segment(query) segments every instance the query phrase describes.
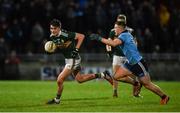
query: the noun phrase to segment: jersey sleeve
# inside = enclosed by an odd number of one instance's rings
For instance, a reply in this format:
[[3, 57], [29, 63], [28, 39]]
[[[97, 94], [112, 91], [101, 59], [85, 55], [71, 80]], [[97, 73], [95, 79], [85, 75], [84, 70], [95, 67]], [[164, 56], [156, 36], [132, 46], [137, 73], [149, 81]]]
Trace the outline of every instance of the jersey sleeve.
[[77, 32], [69, 32], [68, 35], [69, 33], [69, 38], [73, 40], [75, 39], [76, 33]]
[[113, 28], [109, 33], [109, 38], [114, 39], [115, 35], [115, 32]]
[[120, 34], [118, 38], [124, 43], [126, 39], [126, 36], [123, 34], [121, 34], [121, 36]]
[[77, 33], [73, 32], [62, 29], [61, 36], [69, 38], [67, 39], [69, 40], [73, 40], [75, 38], [76, 34]]

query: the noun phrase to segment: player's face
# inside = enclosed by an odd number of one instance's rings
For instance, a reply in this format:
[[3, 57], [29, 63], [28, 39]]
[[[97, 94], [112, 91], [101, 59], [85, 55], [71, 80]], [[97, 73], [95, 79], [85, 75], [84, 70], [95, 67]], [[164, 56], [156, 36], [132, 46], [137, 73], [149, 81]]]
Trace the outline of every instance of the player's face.
[[51, 35], [55, 36], [59, 36], [58, 35], [60, 31], [60, 27], [57, 27], [50, 25], [50, 29]]
[[119, 35], [121, 32], [121, 27], [116, 24], [115, 23], [114, 28], [116, 35]]

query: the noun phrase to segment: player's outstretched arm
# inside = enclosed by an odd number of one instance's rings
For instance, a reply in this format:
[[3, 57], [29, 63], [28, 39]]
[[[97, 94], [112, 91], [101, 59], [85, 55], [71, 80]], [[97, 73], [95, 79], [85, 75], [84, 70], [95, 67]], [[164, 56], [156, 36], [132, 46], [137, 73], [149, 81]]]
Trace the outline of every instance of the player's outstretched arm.
[[123, 44], [122, 43], [122, 41], [120, 39], [116, 38], [113, 40], [109, 40], [100, 36], [101, 35], [95, 34], [91, 34], [90, 37], [91, 40], [96, 40], [101, 42], [107, 45], [115, 47], [115, 46]]

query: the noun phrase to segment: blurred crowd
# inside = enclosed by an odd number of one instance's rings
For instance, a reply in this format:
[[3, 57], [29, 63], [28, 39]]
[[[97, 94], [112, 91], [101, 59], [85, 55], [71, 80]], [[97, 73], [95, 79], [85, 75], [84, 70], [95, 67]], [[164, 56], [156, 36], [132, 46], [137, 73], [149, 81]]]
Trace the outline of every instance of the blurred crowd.
[[[67, 30], [72, 31], [78, 32], [86, 34], [92, 33], [98, 33], [106, 37], [108, 36], [109, 32], [112, 28], [118, 14], [125, 14], [127, 17], [127, 22], [128, 26], [134, 28], [138, 41], [139, 47], [143, 53], [153, 53], [157, 52], [162, 53], [176, 53], [180, 52], [180, 5], [179, 7], [180, 2], [177, 0], [0, 0], [0, 39], [1, 37], [0, 45], [0, 49], [2, 55], [5, 50], [9, 53], [14, 52], [14, 51], [19, 54], [31, 54], [40, 53], [44, 52], [43, 47], [44, 42], [49, 36], [49, 23], [51, 19], [56, 18], [61, 20], [62, 24], [62, 28]], [[103, 45], [102, 45], [97, 42], [92, 42], [85, 40], [83, 45], [82, 52], [91, 52], [95, 53], [104, 52], [105, 49]], [[97, 49], [97, 43], [100, 46]]]

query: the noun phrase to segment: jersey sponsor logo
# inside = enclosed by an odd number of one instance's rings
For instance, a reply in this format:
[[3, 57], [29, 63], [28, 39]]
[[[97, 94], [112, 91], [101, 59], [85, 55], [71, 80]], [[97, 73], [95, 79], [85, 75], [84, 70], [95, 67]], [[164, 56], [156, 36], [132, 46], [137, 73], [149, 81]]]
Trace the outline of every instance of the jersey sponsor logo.
[[73, 42], [71, 41], [66, 41], [65, 43], [57, 44], [57, 47], [63, 49], [61, 48], [65, 48], [69, 47], [69, 45]]

